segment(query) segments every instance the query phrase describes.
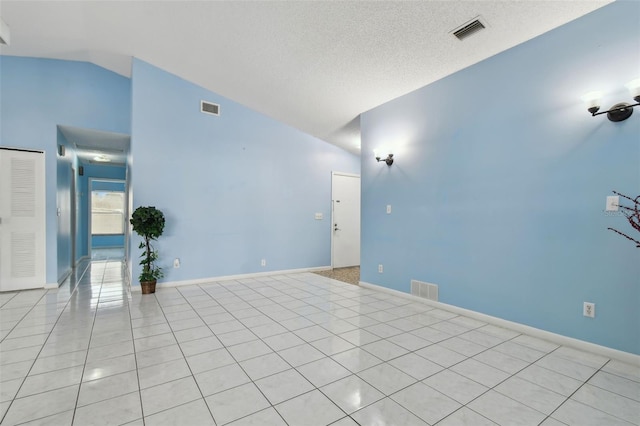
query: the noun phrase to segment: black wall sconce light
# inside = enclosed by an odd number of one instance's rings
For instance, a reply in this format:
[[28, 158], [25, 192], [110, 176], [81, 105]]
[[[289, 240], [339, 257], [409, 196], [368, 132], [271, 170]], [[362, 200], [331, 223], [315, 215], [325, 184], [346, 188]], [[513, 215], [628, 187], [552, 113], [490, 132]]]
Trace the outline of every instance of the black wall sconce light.
[[618, 122], [623, 121], [630, 117], [633, 112], [633, 108], [640, 105], [640, 78], [632, 81], [625, 85], [629, 90], [633, 99], [635, 100], [636, 104], [631, 104], [624, 102], [615, 104], [608, 111], [600, 111], [600, 99], [603, 93], [599, 92], [591, 92], [584, 95], [582, 99], [587, 106], [587, 110], [594, 116], [606, 114], [608, 119], [613, 122]]
[[386, 166], [390, 166], [392, 165], [394, 161], [394, 157], [393, 154], [389, 153], [387, 157], [383, 159], [378, 155], [376, 153], [376, 157], [377, 162], [383, 161], [388, 165]]

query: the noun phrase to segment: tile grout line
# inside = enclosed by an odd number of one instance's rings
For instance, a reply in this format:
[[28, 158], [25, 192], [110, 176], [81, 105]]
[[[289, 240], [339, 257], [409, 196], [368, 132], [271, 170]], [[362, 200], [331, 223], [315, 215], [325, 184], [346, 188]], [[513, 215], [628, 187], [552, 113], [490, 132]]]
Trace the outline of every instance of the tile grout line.
[[[71, 425], [75, 422], [75, 418], [78, 407], [79, 402], [79, 398], [83, 385], [83, 381], [84, 375], [86, 368], [87, 362], [91, 348], [91, 342], [93, 338], [93, 332], [99, 308], [99, 302], [100, 296], [102, 289], [106, 267], [106, 264], [102, 272], [102, 277], [100, 281], [100, 288], [98, 298], [93, 316], [93, 321], [91, 327], [91, 332], [89, 335], [89, 341], [87, 347], [87, 351], [85, 356], [85, 360], [82, 368], [82, 372], [80, 378], [80, 382], [78, 387], [78, 391], [76, 397], [76, 402], [74, 406]], [[92, 261], [88, 266], [87, 271], [92, 265]], [[76, 290], [80, 287], [77, 285]]]
[[[223, 346], [234, 360], [239, 367], [241, 368], [244, 373], [248, 377], [250, 381], [258, 390], [269, 404], [270, 404], [271, 408], [274, 408], [276, 412], [282, 419], [286, 422], [279, 412], [275, 407], [264, 394], [261, 389], [257, 386], [255, 382], [247, 373], [240, 363], [232, 353], [228, 350], [228, 346], [221, 342]], [[274, 351], [273, 350], [261, 337], [252, 332], [257, 339], [256, 340], [261, 342], [271, 349], [273, 352], [271, 352], [275, 354], [286, 363], [289, 365], [290, 369], [292, 369], [300, 374], [297, 369], [279, 355], [278, 355], [277, 351]], [[306, 377], [302, 376], [310, 385], [314, 387], [314, 389], [311, 390], [295, 396], [280, 402], [277, 404], [280, 404], [290, 400], [307, 393], [311, 392], [315, 389], [315, 390], [319, 390], [318, 388], [306, 379]], [[244, 323], [242, 323], [241, 319], [237, 317], [230, 311], [218, 302], [213, 296], [209, 295], [212, 299], [228, 313], [238, 321], [244, 325]], [[193, 308], [193, 307], [186, 297], [185, 298], [183, 294], [179, 289], [178, 291], [181, 295], [194, 310], [200, 319], [202, 319], [202, 318], [195, 308]], [[241, 296], [239, 296], [232, 290], [227, 290], [236, 295], [233, 297], [237, 297], [243, 300], [243, 303], [246, 303], [256, 309], [256, 308], [248, 302], [244, 300]], [[267, 316], [268, 318], [277, 323], [279, 323], [279, 321], [277, 321], [272, 318], [267, 314], [266, 314], [258, 309], [257, 310], [261, 312], [261, 315]], [[282, 372], [277, 372], [260, 378], [259, 380], [281, 373]], [[219, 393], [239, 387], [245, 385], [243, 384], [241, 385], [235, 386], [226, 390], [218, 392], [216, 393]], [[246, 416], [233, 420], [234, 421], [238, 420], [245, 417], [255, 414], [256, 413], [251, 413]], [[207, 292], [198, 285], [198, 286], [202, 292], [209, 294]], [[253, 359], [264, 355], [259, 355], [253, 358], [249, 358], [246, 360]], [[214, 330], [211, 330], [213, 334], [217, 337], [217, 334], [212, 331]], [[247, 342], [239, 342], [238, 344], [249, 343]], [[272, 299], [266, 296], [261, 296], [268, 299]], [[272, 302], [281, 306], [283, 306], [276, 302]], [[302, 344], [309, 344], [309, 342], [304, 341], [306, 342]], [[336, 407], [339, 409], [342, 411], [340, 407]], [[246, 286], [242, 283], [239, 283], [244, 286]], [[248, 327], [247, 330], [251, 331]], [[279, 334], [284, 334], [285, 332], [281, 333]], [[255, 340], [252, 340], [248, 342], [251, 342]], [[334, 402], [330, 400], [331, 402], [335, 404]], [[233, 346], [237, 346], [235, 345], [230, 345]], [[205, 370], [208, 371], [212, 371], [210, 370]], [[260, 315], [256, 315], [254, 316], [258, 316]], [[250, 318], [252, 317], [248, 317], [246, 318]], [[221, 334], [225, 334], [227, 333], [223, 333]], [[266, 337], [270, 337], [272, 336], [268, 336]], [[221, 368], [223, 367], [219, 367], [217, 368]], [[262, 411], [264, 410], [260, 410], [258, 411]], [[282, 307], [285, 309], [287, 308]], [[347, 415], [346, 412], [345, 415]], [[207, 326], [208, 328], [208, 323]], [[214, 395], [216, 394], [211, 394]]]
[[[47, 339], [43, 342], [41, 347], [33, 361], [14, 396], [11, 400], [4, 414], [0, 420], [0, 424], [4, 421], [11, 408], [17, 397], [22, 387], [26, 381], [38, 358], [45, 346], [51, 335], [55, 326], [58, 322], [64, 311], [68, 306], [73, 296], [77, 291], [77, 285], [71, 293], [64, 307], [58, 315], [51, 330], [48, 334]], [[46, 295], [50, 293], [50, 290], [47, 290], [38, 300], [20, 320], [19, 320], [11, 331], [29, 314]], [[86, 268], [81, 276], [82, 278], [86, 272]], [[28, 421], [37, 420], [38, 419], [32, 419]], [[88, 264], [87, 268], [90, 266]]]
[[[519, 333], [518, 335], [506, 340], [502, 341], [494, 346], [488, 347], [484, 350], [472, 356], [468, 356], [463, 354], [460, 354], [467, 357], [463, 360], [458, 363], [457, 363], [445, 368], [445, 370], [448, 370], [451, 366], [456, 365], [467, 360], [472, 358], [480, 353], [485, 352], [507, 341], [513, 340], [514, 339], [520, 335]], [[438, 342], [432, 342], [431, 341], [432, 345], [440, 343], [443, 341], [449, 340], [453, 338], [458, 337], [462, 334], [478, 329], [482, 327], [486, 324], [475, 327], [472, 327], [465, 331], [457, 334], [456, 335], [452, 335], [448, 338]], [[325, 323], [315, 323], [313, 324], [319, 326], [324, 329], [335, 337], [341, 338], [331, 330], [326, 329], [321, 325]], [[241, 319], [237, 317], [230, 311], [222, 305], [219, 306], [221, 306], [232, 316], [238, 321], [242, 323]], [[459, 317], [459, 315], [450, 318], [444, 319], [444, 318], [437, 322], [432, 324], [441, 323], [447, 321], [448, 321], [454, 318]], [[243, 300], [243, 302], [248, 304], [251, 305], [250, 302], [245, 301], [242, 297], [243, 296], [238, 296], [237, 293], [233, 292], [233, 290], [227, 290], [232, 292], [235, 296]], [[366, 380], [362, 379], [358, 374], [351, 371], [350, 372], [350, 376], [354, 376], [366, 382]], [[399, 357], [395, 357], [395, 358], [390, 359], [385, 361], [386, 360], [380, 360], [382, 361], [379, 365], [387, 363], [392, 360]], [[311, 383], [312, 386], [316, 389], [320, 391], [326, 397], [333, 402], [333, 401], [324, 394], [324, 392]], [[387, 341], [388, 338], [384, 338], [379, 335], [375, 336], [380, 338], [380, 339], [376, 341]], [[304, 344], [312, 344], [310, 343], [316, 340], [321, 340], [322, 338], [320, 339], [316, 339], [312, 341], [307, 341], [305, 340], [303, 344], [297, 346], [301, 346]], [[188, 300], [180, 290], [178, 290], [181, 295], [187, 301], [193, 310], [193, 306], [188, 302]], [[275, 321], [277, 323], [281, 322], [276, 320], [275, 320], [268, 315], [261, 311], [260, 311], [262, 315], [264, 315]], [[512, 374], [508, 377], [496, 385], [494, 387], [498, 385], [512, 376], [516, 374], [517, 374], [517, 372]], [[397, 330], [401, 332], [397, 334], [411, 333], [400, 329]], [[354, 411], [354, 413], [363, 409], [371, 405], [370, 403], [369, 405], [361, 407], [358, 410]], [[257, 336], [258, 340], [265, 344], [267, 343], [263, 341], [261, 337], [256, 335]], [[299, 372], [296, 367], [294, 367], [289, 364], [293, 369], [299, 373]], [[360, 347], [361, 346], [355, 346], [357, 347], [370, 353], [370, 352], [365, 349]], [[324, 356], [329, 358], [332, 359], [330, 355], [327, 355], [323, 353]], [[474, 342], [463, 338], [462, 339], [464, 340], [473, 343], [478, 344]], [[407, 354], [411, 353], [414, 353], [418, 350], [413, 350], [415, 351], [409, 351]], [[395, 392], [394, 393], [394, 394], [401, 391], [401, 390], [406, 389], [406, 387], [404, 388], [399, 390]], [[369, 385], [373, 386], [373, 388], [379, 391], [381, 391], [378, 389], [369, 383]], [[287, 309], [277, 302], [273, 302], [281, 306], [286, 309]], [[387, 309], [393, 309], [399, 306], [395, 306]], [[387, 396], [385, 395], [382, 399], [386, 398], [391, 396], [392, 395]], [[198, 316], [202, 319], [195, 309], [194, 310]], [[203, 292], [208, 293], [204, 290], [198, 285]], [[377, 323], [381, 324], [385, 324], [385, 322], [380, 322], [380, 321]], [[490, 388], [485, 392], [483, 394], [487, 392], [494, 388]], [[343, 319], [339, 317], [335, 317], [342, 321]], [[330, 311], [323, 311], [326, 312], [330, 315]], [[422, 380], [418, 380], [415, 382], [422, 382]], [[232, 353], [231, 355], [234, 359], [235, 361], [235, 358]], [[228, 347], [223, 344], [223, 345], [226, 349]], [[413, 383], [411, 385], [407, 386], [407, 387], [411, 386], [416, 383]], [[372, 403], [378, 402], [380, 400], [377, 400]], [[236, 359], [236, 362], [239, 366], [239, 363]], [[489, 365], [489, 367], [494, 368], [496, 367], [494, 367]], [[363, 315], [358, 313], [353, 311], [359, 315]], [[305, 316], [303, 315], [297, 314], [299, 315], [303, 317]], [[251, 382], [255, 384], [251, 378]], [[407, 355], [405, 354], [398, 356], [402, 356]], [[307, 363], [303, 364], [300, 365], [305, 365], [309, 363]], [[292, 397], [294, 398], [301, 395], [296, 395], [298, 396]], [[268, 297], [267, 298], [271, 300], [271, 299], [272, 298]], [[301, 299], [296, 299], [302, 301], [304, 301]], [[247, 342], [242, 342], [239, 344], [245, 343]], [[314, 306], [315, 308], [315, 305], [309, 305], [310, 306]], [[347, 416], [351, 417], [348, 413]], [[287, 329], [289, 333], [291, 331]], [[374, 356], [376, 355], [374, 354], [370, 354]], [[373, 303], [378, 303], [376, 302], [370, 302]], [[442, 331], [438, 329], [437, 329], [435, 330]], [[283, 332], [282, 334], [286, 333], [287, 332]], [[342, 380], [340, 379], [339, 379], [335, 381]], [[466, 328], [468, 327], [464, 326], [462, 326]], [[277, 354], [278, 353], [274, 351], [274, 353], [276, 353]], [[476, 360], [476, 361], [481, 362], [481, 361]], [[465, 405], [467, 404], [463, 405], [461, 406], [467, 406]], [[217, 336], [215, 333], [213, 334]], [[392, 337], [394, 336], [390, 336], [388, 337]], [[415, 354], [419, 356], [421, 355]], [[275, 373], [273, 374], [277, 374], [279, 373]], [[268, 377], [270, 376], [266, 376], [264, 377]], [[482, 394], [478, 396], [478, 397], [482, 395]], [[401, 316], [399, 319], [402, 318]], [[433, 324], [428, 325], [430, 326]], [[406, 348], [402, 348], [405, 349], [406, 351]], [[531, 365], [532, 363], [528, 364]], [[525, 366], [523, 369], [526, 368]], [[382, 394], [384, 395], [383, 391]], [[217, 300], [216, 303], [218, 303]], [[250, 328], [249, 331], [251, 331]], [[267, 346], [269, 346], [268, 343]], [[262, 296], [265, 297], [267, 296]], [[497, 337], [499, 336], [494, 336]], [[392, 343], [394, 342], [389, 342]], [[249, 358], [252, 359], [254, 358]], [[309, 361], [312, 362], [314, 361]], [[245, 373], [246, 375], [246, 370]], [[325, 386], [327, 385], [326, 383]]]
[[144, 426], [145, 424], [144, 407], [142, 401], [142, 390], [140, 381], [137, 354], [134, 331], [132, 314], [131, 309], [132, 296], [129, 288], [127, 293], [128, 297], [128, 303], [127, 310], [129, 314], [129, 317], [131, 333], [133, 350], [134, 361], [137, 381], [138, 385], [138, 399], [140, 404], [140, 408], [141, 418]]
[[[588, 378], [572, 393], [565, 400], [564, 402], [557, 407], [547, 416], [547, 418], [551, 417], [554, 413], [568, 401], [581, 389], [597, 374], [612, 360], [609, 359]], [[608, 413], [594, 407], [590, 407], [593, 409], [606, 414], [610, 416], [614, 417], [622, 421], [626, 422], [627, 420], [621, 418], [616, 415]], [[574, 400], [576, 402], [582, 404], [580, 401]], [[616, 393], [615, 394], [619, 396], [625, 397]], [[615, 393], [610, 391], [608, 392]], [[603, 390], [607, 391], [606, 389]]]
[[[248, 342], [240, 342], [240, 343], [228, 346], [222, 344], [222, 348], [226, 350], [234, 360], [235, 362], [242, 370], [246, 375], [246, 372], [240, 364], [235, 355], [229, 351], [229, 348], [235, 346], [246, 343], [255, 342], [260, 342], [270, 348], [273, 351], [270, 353], [274, 353], [282, 358], [277, 351], [276, 351], [262, 339], [287, 333], [291, 333], [295, 335], [295, 332], [285, 327], [286, 331], [273, 335], [262, 337], [253, 332], [252, 328], [244, 324], [242, 320], [254, 317], [253, 316], [245, 317], [241, 319], [234, 314], [237, 310], [229, 310], [224, 305], [218, 304], [225, 312], [231, 315], [235, 319], [229, 321], [237, 321], [243, 325], [243, 329], [250, 331], [256, 338], [256, 340], [252, 340]], [[323, 302], [319, 302], [315, 303], [305, 302], [304, 299], [313, 299], [317, 298], [326, 297], [332, 294], [332, 292], [327, 292], [320, 294], [310, 293], [302, 289], [299, 290], [311, 295], [309, 296], [305, 295], [302, 299], [294, 297], [294, 299], [299, 301], [305, 304], [305, 306], [313, 307], [314, 308], [319, 309], [323, 312], [318, 312], [318, 314], [322, 313], [333, 317], [337, 319], [337, 320], [341, 320], [346, 321], [344, 318], [333, 315], [332, 312], [335, 310], [332, 308], [326, 310], [319, 306], [325, 305], [330, 306], [337, 303], [335, 301], [327, 300]], [[236, 281], [235, 284], [228, 286], [232, 289], [228, 289], [223, 285], [219, 286], [224, 288], [225, 292], [231, 293], [233, 297], [240, 299], [241, 301], [257, 311], [261, 313], [256, 315], [256, 317], [261, 315], [266, 317], [278, 324], [282, 326], [281, 320], [277, 320], [271, 316], [272, 312], [266, 313], [260, 310], [260, 307], [257, 307], [251, 304], [251, 301], [244, 300], [243, 296], [250, 296], [250, 294], [244, 294], [238, 295], [239, 291], [235, 289], [234, 285], [239, 284], [244, 288], [248, 290], [252, 290], [250, 284], [247, 284], [240, 281]], [[478, 326], [474, 328], [473, 327], [468, 330], [461, 333], [455, 334], [448, 338], [437, 342], [433, 342], [429, 341], [430, 345], [411, 351], [401, 345], [398, 345], [409, 352], [400, 356], [392, 358], [388, 360], [381, 360], [381, 363], [377, 365], [387, 364], [391, 361], [399, 357], [409, 354], [415, 353], [421, 349], [425, 348], [429, 346], [436, 345], [444, 341], [449, 340], [455, 337], [461, 337], [459, 338], [472, 343], [476, 343], [470, 340], [468, 340], [460, 336], [470, 331], [476, 330], [480, 331], [479, 329], [484, 326]], [[537, 359], [531, 362], [522, 360], [520, 360], [529, 363], [525, 367], [513, 373], [507, 372], [497, 369], [509, 375], [507, 378], [490, 388], [482, 394], [475, 398], [476, 399], [483, 395], [490, 390], [494, 389], [502, 383], [530, 366], [535, 364], [536, 362], [545, 357], [552, 354], [562, 346], [560, 346], [549, 352], [544, 351], [543, 355]], [[506, 342], [516, 339], [519, 336], [515, 336], [503, 341], [499, 343], [490, 347], [487, 347], [479, 353], [469, 356], [462, 354], [460, 354], [466, 358], [461, 361], [448, 367], [446, 367], [442, 370], [448, 370], [452, 367], [465, 361], [472, 359], [485, 365], [492, 368], [496, 368], [489, 364], [487, 364], [480, 360], [473, 359], [478, 355], [485, 352], [490, 350]], [[155, 297], [156, 301], [155, 301], [159, 308], [162, 313], [165, 320], [170, 329], [170, 331], [176, 342], [186, 363], [186, 357], [184, 352], [181, 346], [181, 344], [177, 339], [175, 333], [183, 330], [176, 330], [175, 332], [171, 326], [171, 322], [182, 321], [178, 319], [177, 320], [169, 321], [166, 315], [167, 315], [159, 301], [157, 297]], [[272, 296], [266, 296], [258, 291], [253, 290], [256, 295], [260, 295], [262, 297], [259, 299], [252, 299], [255, 300], [261, 300], [265, 299], [268, 300], [274, 304], [280, 306], [281, 308], [294, 313], [298, 316], [306, 319], [308, 315], [316, 315], [314, 314], [300, 314], [296, 312], [289, 308], [285, 307], [282, 303], [288, 303], [286, 302], [277, 302], [273, 299], [280, 297], [279, 295], [275, 296], [271, 295]], [[188, 304], [190, 310], [195, 313], [200, 320], [204, 322], [203, 319], [197, 307], [194, 307], [193, 303], [190, 299], [188, 294], [184, 293], [178, 289], [178, 294], [179, 292], [181, 298]], [[342, 338], [340, 335], [333, 331], [333, 329], [326, 328], [327, 322], [320, 322], [310, 321], [314, 324], [308, 327], [312, 327], [317, 326], [325, 330], [330, 333], [331, 337], [335, 337]], [[378, 335], [375, 336], [380, 339], [375, 341], [384, 341], [395, 344], [393, 341], [387, 340], [397, 335], [406, 334], [410, 334], [412, 331], [406, 331], [402, 329], [399, 329], [400, 333], [395, 335], [386, 337], [387, 338], [382, 338]], [[581, 385], [581, 386], [572, 393], [565, 401], [569, 399], [572, 396], [581, 388], [596, 374], [600, 371], [607, 365], [609, 361], [608, 361], [603, 365], [585, 381]], [[207, 295], [209, 299], [217, 303], [216, 296], [209, 293], [205, 290], [200, 287], [200, 285], [196, 285], [202, 293], [203, 291], [203, 296]], [[282, 359], [286, 364], [299, 374], [302, 374], [297, 370], [301, 366], [306, 365], [314, 361], [309, 362], [301, 365], [297, 367], [293, 367], [286, 359]], [[132, 335], [134, 329], [132, 319], [131, 304], [129, 304], [128, 308], [129, 314], [129, 318], [131, 327]], [[309, 341], [302, 339], [304, 341], [299, 346], [306, 344], [313, 346], [312, 343], [318, 340], [325, 339], [323, 338], [319, 339], [316, 339]], [[94, 321], [91, 334], [92, 338], [94, 328], [98, 314], [98, 307], [96, 307], [96, 311], [94, 315]], [[212, 331], [210, 324], [204, 323], [204, 327], [205, 326], [211, 331], [213, 336], [220, 341], [217, 334]], [[434, 324], [445, 322], [457, 317], [464, 317], [462, 316], [456, 316], [446, 319], [442, 319]], [[366, 380], [357, 375], [360, 373], [355, 373], [347, 369], [351, 373], [350, 376], [355, 376], [366, 382]], [[255, 381], [247, 375], [249, 377], [250, 383], [254, 384], [258, 389], [264, 397], [264, 395], [260, 388], [255, 385]], [[373, 404], [381, 400], [379, 400], [378, 400], [370, 404], [365, 407], [361, 407], [357, 410], [353, 412], [355, 413], [364, 409], [372, 404]], [[340, 300], [344, 300], [355, 299], [357, 296], [348, 297], [342, 296]], [[195, 376], [190, 366], [187, 361], [187, 367], [191, 373], [191, 375], [195, 380]], [[392, 310], [398, 308], [400, 305], [383, 309], [382, 311]], [[332, 356], [325, 353], [322, 350], [323, 355], [323, 359], [327, 358], [332, 359]], [[101, 296], [104, 289], [104, 273], [103, 275], [103, 279], [101, 283]], [[280, 281], [281, 283], [292, 286], [296, 286], [297, 285], [290, 282]], [[268, 287], [268, 285], [263, 282], [259, 280], [258, 281], [262, 286], [259, 288]], [[140, 378], [138, 374], [138, 390], [141, 396], [140, 382]], [[307, 392], [311, 392], [314, 390], [321, 390], [317, 387], [311, 382], [313, 389]], [[231, 421], [236, 421], [242, 418], [255, 414], [256, 413], [251, 413], [246, 416], [240, 417], [235, 419]], [[136, 338], [133, 339], [134, 349], [134, 357], [136, 357], [135, 342]], [[366, 349], [362, 349], [360, 345], [354, 345], [355, 348], [360, 348], [366, 352], [369, 353]], [[445, 417], [437, 421], [439, 422], [445, 419], [449, 416], [456, 412], [457, 410]], [[529, 346], [519, 344], [518, 342], [514, 342], [514, 343], [529, 349]], [[196, 380], [196, 385], [198, 388], [202, 397], [204, 397]], [[352, 311], [357, 313], [360, 316], [367, 316], [367, 314], [360, 313], [355, 311]], [[364, 304], [370, 304], [377, 303], [377, 301], [370, 301]], [[384, 395], [383, 391], [383, 398], [381, 399], [390, 398], [391, 394], [388, 396]], [[379, 324], [385, 324], [388, 322], [384, 322], [376, 320]], [[136, 373], [138, 373], [137, 357], [136, 359]], [[355, 330], [364, 330], [364, 328], [357, 327]], [[467, 404], [463, 404], [458, 410], [462, 408], [467, 406]], [[305, 284], [304, 281], [296, 279], [298, 282]], [[190, 327], [184, 330], [188, 330], [191, 328], [196, 328], [201, 326], [197, 326], [195, 327]], [[417, 380], [416, 382], [423, 382], [426, 378], [421, 380]], [[274, 408], [275, 406], [269, 402], [270, 407]], [[253, 359], [263, 355], [258, 355], [257, 357], [247, 358], [249, 359]], [[420, 328], [430, 327], [432, 324], [425, 326]], [[280, 373], [275, 373], [266, 377], [270, 377], [274, 375]], [[319, 286], [315, 286], [320, 290], [323, 288]], [[335, 405], [336, 405], [329, 397], [328, 399]], [[410, 412], [412, 412], [405, 407], [401, 406], [405, 409]], [[408, 316], [398, 318], [400, 319], [407, 318]], [[403, 389], [394, 392], [394, 394], [401, 391]], [[179, 406], [188, 404], [189, 402], [179, 405]], [[565, 359], [565, 360], [574, 362], [570, 359]], [[556, 373], [564, 376], [564, 373]], [[474, 380], [465, 376], [463, 376], [470, 380]], [[297, 397], [301, 395], [297, 395], [289, 399]], [[507, 356], [512, 356], [505, 353], [503, 354]], [[404, 389], [413, 385], [413, 384], [403, 388]], [[347, 415], [347, 417], [352, 418], [351, 415]], [[86, 356], [85, 358], [85, 368], [86, 366]], [[388, 364], [394, 368], [397, 368], [390, 364]], [[338, 421], [346, 417], [341, 417]], [[349, 309], [349, 307], [344, 307], [345, 309]], [[144, 421], [144, 412], [143, 414], [143, 423]], [[270, 305], [261, 305], [264, 306], [272, 306]], [[324, 395], [327, 396], [321, 391], [319, 391]], [[555, 409], [557, 410], [562, 404]], [[277, 291], [281, 292], [281, 288]], [[554, 372], [556, 370], [548, 370]], [[87, 358], [88, 356], [88, 349], [87, 350]], [[377, 355], [372, 354], [373, 357]], [[376, 386], [370, 385], [374, 388]], [[548, 415], [547, 418], [551, 416], [552, 415]], [[194, 340], [200, 340], [198, 339], [191, 339]], [[257, 412], [263, 411], [262, 409]], [[287, 296], [284, 293], [283, 296]], [[226, 334], [225, 332], [220, 334]], [[424, 357], [424, 358], [428, 360], [428, 358]], [[31, 367], [33, 369], [33, 363]], [[539, 367], [545, 369], [545, 367]], [[83, 375], [84, 373], [84, 367], [83, 369]], [[210, 369], [205, 371], [211, 371]], [[74, 416], [75, 414], [75, 408], [74, 410]], [[197, 295], [193, 297], [198, 297]], [[67, 301], [68, 306], [69, 301]], [[171, 304], [167, 306], [172, 306]], [[175, 312], [180, 312], [179, 310]], [[342, 351], [338, 353], [345, 352]], [[520, 358], [514, 357], [516, 359]], [[455, 374], [460, 374], [459, 372]], [[234, 389], [234, 387], [229, 389]], [[266, 397], [264, 398], [268, 401]], [[209, 410], [209, 411], [211, 415], [211, 411]], [[275, 411], [279, 414], [277, 410]], [[422, 356], [417, 354], [415, 355]], [[62, 311], [60, 315], [62, 315]], [[59, 315], [58, 321], [60, 317]], [[308, 381], [308, 379], [304, 378]], [[257, 380], [261, 380], [261, 378]], [[546, 387], [542, 387], [546, 389]], [[437, 390], [437, 388], [436, 391], [441, 392]], [[306, 393], [300, 394], [302, 395]], [[334, 383], [335, 382], [329, 382]], [[283, 402], [283, 401], [278, 404]]]

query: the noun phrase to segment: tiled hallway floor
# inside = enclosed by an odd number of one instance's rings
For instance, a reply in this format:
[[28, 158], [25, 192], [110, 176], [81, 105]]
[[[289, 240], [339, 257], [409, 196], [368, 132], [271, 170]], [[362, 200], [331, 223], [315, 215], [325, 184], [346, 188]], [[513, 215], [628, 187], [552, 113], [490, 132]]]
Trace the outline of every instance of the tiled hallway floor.
[[640, 424], [640, 368], [550, 343], [407, 300], [307, 273], [215, 283], [159, 290], [155, 295], [128, 294], [123, 287], [120, 261], [86, 263], [57, 291], [38, 290], [0, 294], [1, 424], [82, 425], [104, 424], [153, 425], [386, 425], [608, 425]]

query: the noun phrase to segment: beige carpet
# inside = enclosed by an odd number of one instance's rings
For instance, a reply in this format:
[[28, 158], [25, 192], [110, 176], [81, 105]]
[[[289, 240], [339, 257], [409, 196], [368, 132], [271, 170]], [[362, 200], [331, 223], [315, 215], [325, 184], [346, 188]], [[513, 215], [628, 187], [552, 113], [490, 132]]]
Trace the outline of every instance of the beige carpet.
[[359, 265], [354, 267], [339, 268], [335, 268], [332, 270], [314, 272], [317, 274], [351, 284], [358, 285], [360, 277], [360, 269]]

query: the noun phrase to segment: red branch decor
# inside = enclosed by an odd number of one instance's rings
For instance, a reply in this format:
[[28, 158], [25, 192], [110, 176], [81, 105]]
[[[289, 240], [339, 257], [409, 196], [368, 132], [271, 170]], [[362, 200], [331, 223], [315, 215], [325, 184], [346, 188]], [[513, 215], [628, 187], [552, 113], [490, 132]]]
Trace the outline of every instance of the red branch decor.
[[[636, 231], [640, 232], [640, 195], [634, 198], [632, 198], [623, 194], [613, 191], [613, 193], [630, 201], [633, 203], [633, 207], [619, 205], [619, 207], [631, 225]], [[607, 228], [621, 235], [636, 244], [636, 247], [640, 248], [640, 241], [635, 239], [624, 233], [612, 228]]]

